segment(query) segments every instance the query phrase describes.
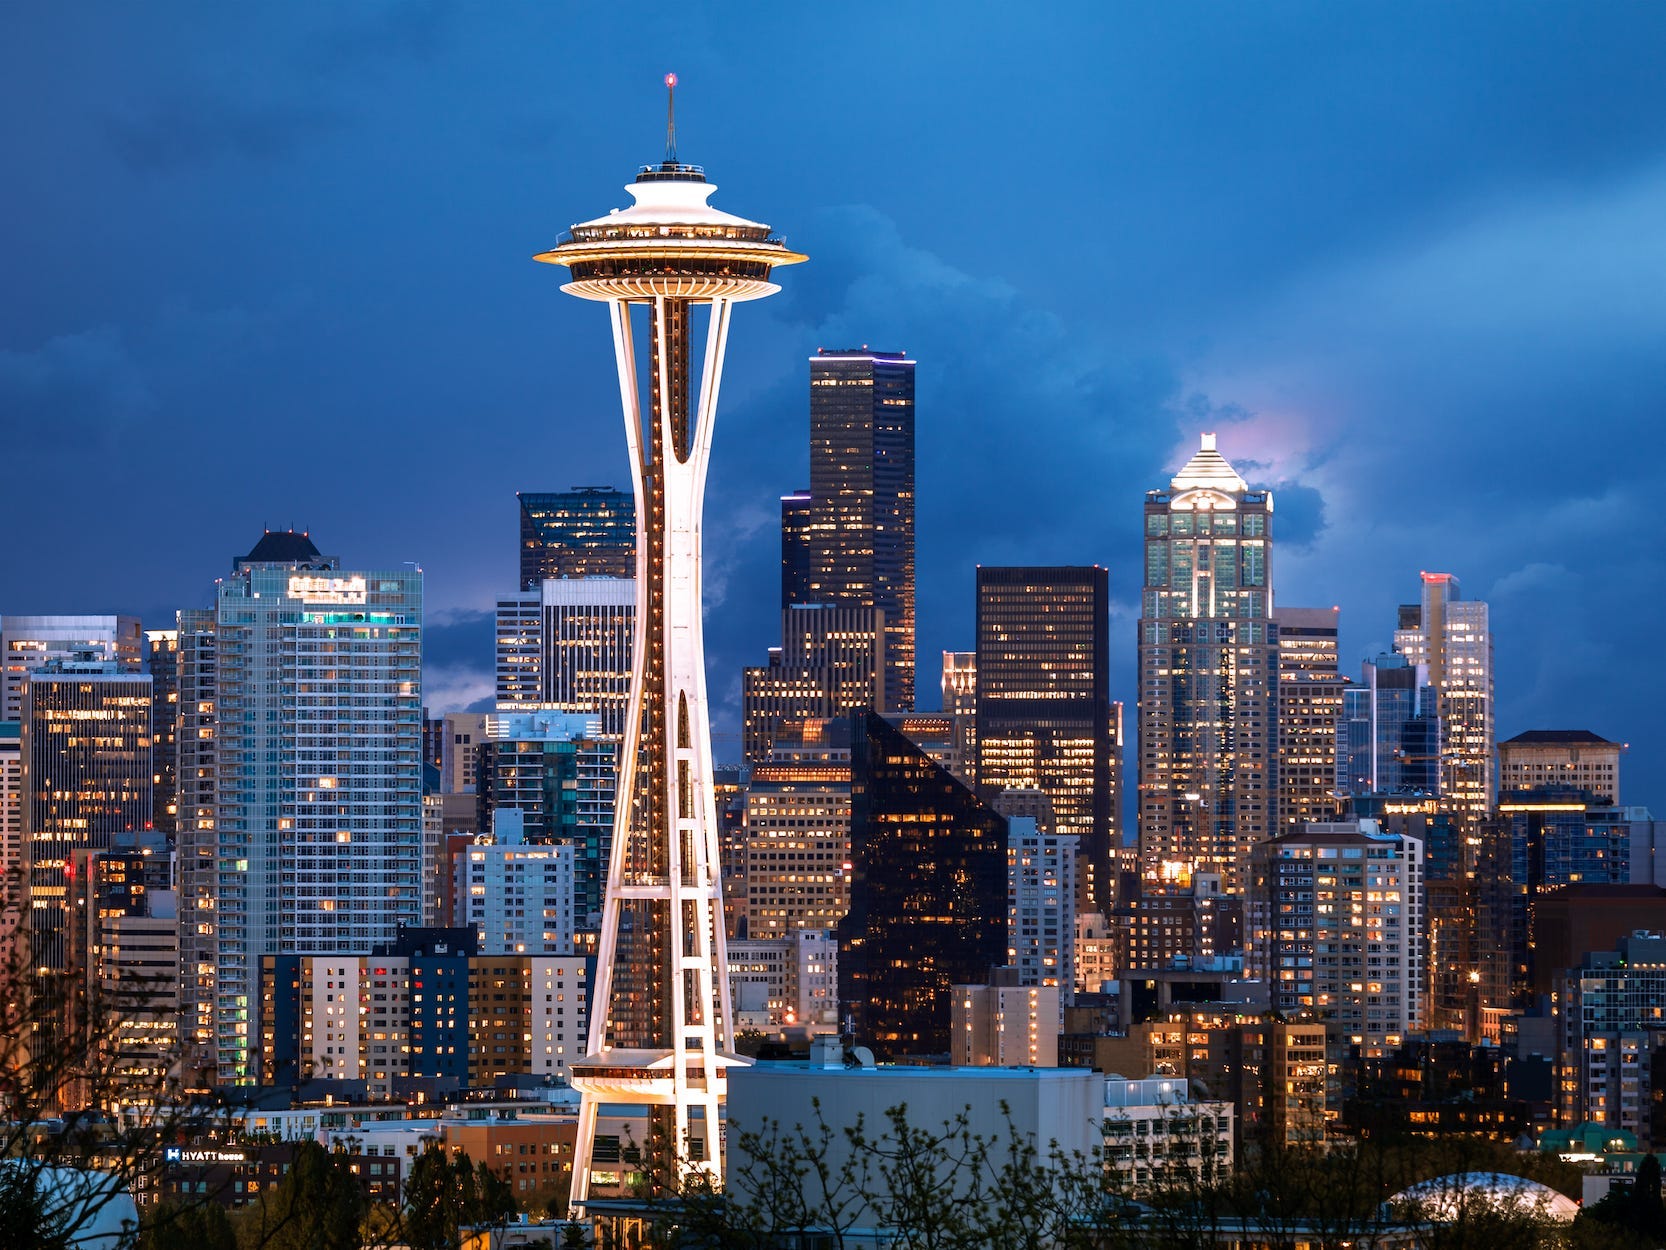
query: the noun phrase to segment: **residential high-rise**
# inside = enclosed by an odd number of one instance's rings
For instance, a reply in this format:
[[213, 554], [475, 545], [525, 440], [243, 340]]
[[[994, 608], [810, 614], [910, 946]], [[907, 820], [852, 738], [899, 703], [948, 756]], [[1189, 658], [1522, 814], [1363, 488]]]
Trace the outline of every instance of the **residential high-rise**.
[[1006, 789], [1037, 789], [1050, 798], [1057, 834], [1078, 837], [1083, 860], [1078, 905], [1081, 911], [1104, 911], [1113, 894], [1112, 835], [1113, 758], [1110, 741], [1108, 573], [1103, 567], [978, 567], [977, 574], [976, 722], [978, 792], [987, 798]]
[[1493, 652], [1487, 603], [1463, 599], [1460, 583], [1453, 574], [1423, 572], [1421, 603], [1402, 606], [1393, 645], [1411, 664], [1427, 666], [1428, 682], [1436, 692], [1442, 735], [1440, 753], [1440, 797], [1443, 808], [1461, 817], [1468, 832], [1491, 809], [1495, 795], [1495, 730], [1493, 700]]
[[1440, 786], [1441, 731], [1436, 690], [1428, 682], [1427, 668], [1398, 654], [1381, 654], [1363, 662], [1360, 682], [1344, 690], [1337, 788], [1351, 796], [1380, 795], [1438, 795]]
[[1269, 986], [1274, 1009], [1289, 1016], [1307, 1010], [1326, 1022], [1338, 1043], [1360, 1047], [1362, 1056], [1382, 1056], [1400, 1044], [1406, 1034], [1425, 1028], [1427, 966], [1422, 842], [1412, 836], [1384, 833], [1374, 820], [1315, 823], [1263, 843], [1254, 850], [1249, 899], [1250, 950], [1260, 979]]
[[953, 986], [980, 983], [1007, 958], [1007, 822], [879, 715], [858, 712], [852, 720], [851, 906], [839, 927], [839, 998], [856, 1040], [890, 1057], [948, 1053]]
[[23, 858], [21, 756], [21, 727], [19, 722], [0, 720], [0, 941], [9, 936], [10, 929], [19, 916], [4, 904], [22, 901], [18, 876], [22, 872]]
[[1616, 804], [1620, 803], [1620, 757], [1626, 746], [1602, 738], [1587, 730], [1530, 730], [1498, 743], [1500, 793], [1542, 787], [1580, 788]]
[[875, 608], [797, 604], [782, 610], [782, 647], [771, 650], [768, 667], [747, 667], [743, 672], [743, 745], [747, 761], [755, 766], [767, 760], [778, 737], [794, 723], [831, 718], [858, 709], [880, 710], [888, 702], [882, 642], [885, 628], [883, 612]]
[[1292, 831], [1309, 821], [1330, 821], [1340, 817], [1342, 808], [1337, 785], [1339, 733], [1346, 680], [1340, 675], [1338, 661], [1338, 609], [1277, 607], [1274, 612], [1278, 633], [1279, 685], [1278, 709], [1276, 826], [1280, 832]]
[[1008, 965], [1016, 971], [1017, 985], [1054, 987], [1058, 1002], [1067, 1005], [1074, 1001], [1076, 982], [1075, 955], [1078, 837], [1041, 831], [1035, 818], [1008, 816]]
[[421, 572], [411, 565], [389, 570], [344, 570], [336, 557], [324, 557], [305, 534], [269, 531], [218, 585], [215, 607], [181, 613], [181, 807], [189, 815], [180, 838], [180, 904], [187, 1015], [208, 1077], [220, 1085], [257, 1081], [261, 956], [360, 952], [422, 919]]
[[1559, 984], [1562, 1009], [1560, 1121], [1566, 1125], [1593, 1123], [1611, 1131], [1634, 1133], [1642, 1149], [1658, 1151], [1664, 1144], [1658, 1105], [1666, 1078], [1666, 1022], [1660, 1018], [1660, 1005], [1666, 1002], [1666, 939], [1657, 933], [1639, 933], [1619, 939], [1615, 949], [1586, 952], [1578, 967], [1567, 969]]
[[481, 952], [492, 954], [572, 955], [575, 949], [574, 878], [574, 849], [571, 843], [533, 844], [526, 839], [521, 811], [508, 808], [498, 810], [491, 834], [481, 834], [455, 865], [453, 916], [456, 926], [473, 926], [479, 934]]
[[589, 950], [600, 923], [614, 828], [618, 746], [601, 732], [599, 717], [545, 712], [487, 714], [480, 758], [478, 825], [483, 832], [492, 830], [497, 814], [515, 812], [527, 842], [534, 844], [565, 843], [573, 848], [572, 904], [576, 926], [590, 935]]
[[154, 773], [153, 818], [155, 828], [170, 839], [176, 838], [178, 826], [178, 780], [179, 662], [180, 654], [178, 630], [146, 630], [146, 668], [153, 680], [153, 724], [152, 728]]
[[27, 673], [54, 660], [93, 658], [112, 661], [125, 671], [140, 671], [143, 666], [144, 639], [138, 618], [126, 615], [62, 615], [32, 616], [0, 615], [0, 720], [21, 721], [22, 685]]
[[632, 495], [606, 487], [576, 487], [570, 491], [557, 493], [516, 492], [520, 510], [520, 583], [522, 590], [535, 590], [543, 580], [600, 576], [624, 579], [635, 578], [635, 515]]
[[821, 350], [810, 360], [810, 505], [806, 537], [808, 576], [803, 602], [878, 609], [883, 615], [886, 705], [875, 711], [913, 710], [915, 703], [915, 363], [902, 353], [863, 349]]
[[1269, 492], [1253, 491], [1216, 449], [1214, 434], [1204, 434], [1200, 449], [1164, 490], [1148, 492], [1145, 503], [1145, 565], [1139, 629], [1138, 795], [1140, 853], [1147, 873], [1162, 872], [1166, 863], [1192, 872], [1219, 874], [1229, 893], [1242, 891], [1250, 850], [1274, 832], [1278, 674], [1276, 628], [1272, 613], [1272, 500]]
[[[699, 167], [677, 161], [672, 131], [664, 163], [643, 168], [629, 190], [633, 206], [581, 224], [536, 259], [569, 267], [568, 294], [608, 304], [636, 504], [638, 593], [630, 704], [624, 720], [618, 802], [587, 1053], [572, 1071], [582, 1097], [571, 1201], [583, 1211], [600, 1177], [591, 1170], [601, 1103], [641, 1105], [679, 1176], [700, 1172], [719, 1185], [723, 1176], [721, 1117], [733, 1042], [702, 632], [701, 517], [725, 346], [733, 306], [774, 293], [771, 268], [806, 258], [787, 249], [766, 227], [714, 209], [707, 202], [714, 190]], [[698, 393], [689, 371], [698, 320], [707, 328]], [[649, 339], [640, 361], [650, 378], [644, 395], [634, 337], [645, 314]]]
[[518, 707], [602, 716], [603, 733], [621, 740], [629, 701], [637, 586], [634, 580], [605, 577], [583, 577], [543, 581], [530, 589], [497, 600], [496, 699], [499, 708]]
[[31, 966], [42, 976], [66, 976], [77, 971], [71, 965], [69, 888], [75, 852], [111, 850], [118, 838], [145, 832], [152, 824], [152, 679], [146, 674], [127, 671], [122, 664], [89, 656], [54, 659], [26, 673], [21, 683], [21, 803], [27, 939]]
[[745, 796], [743, 878], [746, 892], [741, 906], [747, 936], [754, 940], [785, 938], [800, 930], [831, 930], [850, 910], [851, 726], [847, 716], [786, 740], [778, 739], [769, 761], [754, 766]]

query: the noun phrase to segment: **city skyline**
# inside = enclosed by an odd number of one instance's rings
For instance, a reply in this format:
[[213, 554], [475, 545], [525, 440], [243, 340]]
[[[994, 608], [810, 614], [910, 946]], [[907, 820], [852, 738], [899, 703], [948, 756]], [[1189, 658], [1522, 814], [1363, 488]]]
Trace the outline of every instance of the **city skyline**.
[[[726, 59], [724, 18], [691, 19], [560, 75], [504, 21], [434, 9], [213, 16], [172, 42], [135, 15], [27, 12], [4, 17], [5, 101], [24, 124], [0, 141], [26, 192], [2, 210], [27, 249], [0, 317], [0, 427], [43, 468], [10, 481], [13, 516], [49, 518], [64, 478], [80, 485], [76, 519], [0, 556], [0, 612], [125, 613], [166, 629], [257, 526], [312, 528], [354, 567], [422, 563], [432, 590], [427, 701], [435, 711], [490, 695], [492, 600], [515, 577], [516, 493], [628, 481], [611, 429], [607, 379], [586, 365], [606, 340], [518, 262], [568, 224], [566, 206], [616, 195], [618, 154], [654, 158], [663, 70], [682, 74], [686, 145], [816, 259], [786, 299], [736, 333], [710, 504], [709, 672], [724, 731], [738, 730], [739, 672], [773, 640], [779, 496], [802, 485], [805, 355], [861, 341], [919, 359], [919, 655], [969, 648], [975, 564], [1102, 564], [1110, 568], [1112, 697], [1132, 703], [1141, 493], [1179, 468], [1200, 431], [1280, 503], [1277, 604], [1341, 604], [1341, 671], [1390, 645], [1397, 608], [1420, 571], [1448, 570], [1493, 611], [1498, 735], [1578, 727], [1626, 743], [1626, 800], [1661, 803], [1666, 736], [1653, 719], [1666, 676], [1641, 663], [1662, 560], [1646, 529], [1628, 524], [1666, 481], [1638, 447], [1658, 402], [1666, 114], [1653, 66], [1666, 39], [1662, 14], [1616, 6], [1593, 17], [1570, 7], [1343, 19], [1306, 6], [1273, 6], [1200, 25], [1121, 10], [1066, 15], [1075, 38], [910, 13], [881, 45], [837, 42], [738, 74]], [[110, 542], [131, 520], [121, 485], [140, 475], [153, 499], [189, 499], [192, 525], [148, 534], [142, 555]], [[870, 100], [842, 91], [857, 56], [924, 69], [918, 86], [876, 71]], [[1643, 586], [1636, 611], [1607, 612], [1607, 584]], [[1012, 250], [1009, 234], [1044, 205], [1049, 225]], [[1102, 244], [1079, 256], [1065, 243], [1091, 224]], [[804, 45], [808, 19], [786, 15], [787, 48]], [[482, 432], [514, 430], [514, 457]]]

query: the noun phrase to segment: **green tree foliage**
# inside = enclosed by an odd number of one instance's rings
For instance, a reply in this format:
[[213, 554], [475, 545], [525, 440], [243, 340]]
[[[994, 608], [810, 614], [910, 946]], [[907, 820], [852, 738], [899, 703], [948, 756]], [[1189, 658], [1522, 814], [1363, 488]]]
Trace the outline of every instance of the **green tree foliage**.
[[313, 1141], [298, 1145], [288, 1171], [270, 1198], [264, 1192], [257, 1204], [245, 1212], [239, 1226], [239, 1242], [244, 1250], [359, 1250], [361, 1224], [368, 1208], [360, 1186], [344, 1154], [328, 1151]]
[[431, 1145], [416, 1159], [404, 1186], [404, 1238], [413, 1250], [456, 1250], [463, 1228], [502, 1228], [517, 1212], [511, 1185], [482, 1162], [475, 1165], [464, 1155], [451, 1156], [439, 1145]]
[[149, 1211], [142, 1220], [137, 1250], [238, 1250], [237, 1236], [230, 1217], [218, 1203], [191, 1203], [182, 1205], [166, 1201]]

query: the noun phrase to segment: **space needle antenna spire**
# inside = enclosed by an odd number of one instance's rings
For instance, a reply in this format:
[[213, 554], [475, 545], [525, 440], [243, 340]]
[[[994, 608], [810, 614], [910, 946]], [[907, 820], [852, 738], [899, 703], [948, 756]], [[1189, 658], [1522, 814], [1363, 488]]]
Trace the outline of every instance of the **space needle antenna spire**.
[[668, 72], [664, 79], [668, 94], [666, 155], [665, 159], [668, 164], [675, 164], [677, 160], [674, 109], [674, 98], [677, 75], [673, 72]]

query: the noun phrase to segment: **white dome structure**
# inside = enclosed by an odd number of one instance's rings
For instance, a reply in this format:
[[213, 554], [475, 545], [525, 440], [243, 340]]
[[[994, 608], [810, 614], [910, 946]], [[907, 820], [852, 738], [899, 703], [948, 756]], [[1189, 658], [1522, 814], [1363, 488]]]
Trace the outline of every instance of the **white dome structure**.
[[1451, 1222], [1459, 1218], [1463, 1210], [1482, 1208], [1526, 1215], [1561, 1223], [1573, 1222], [1579, 1212], [1579, 1204], [1559, 1191], [1523, 1177], [1495, 1172], [1468, 1172], [1433, 1178], [1410, 1186], [1384, 1203], [1385, 1211], [1403, 1215], [1410, 1209], [1419, 1219], [1435, 1223]]
[[43, 1219], [67, 1235], [67, 1245], [75, 1250], [117, 1250], [128, 1243], [140, 1224], [135, 1201], [120, 1179], [109, 1173], [65, 1167], [41, 1166], [27, 1160], [0, 1160], [0, 1167], [16, 1170], [33, 1170]]

